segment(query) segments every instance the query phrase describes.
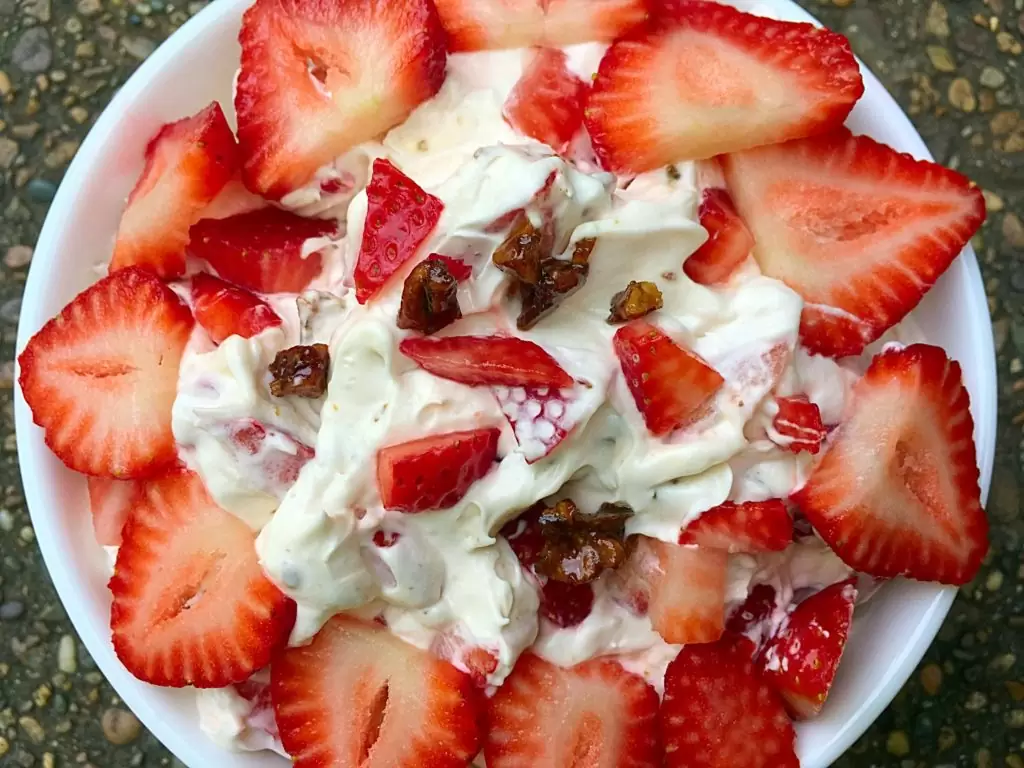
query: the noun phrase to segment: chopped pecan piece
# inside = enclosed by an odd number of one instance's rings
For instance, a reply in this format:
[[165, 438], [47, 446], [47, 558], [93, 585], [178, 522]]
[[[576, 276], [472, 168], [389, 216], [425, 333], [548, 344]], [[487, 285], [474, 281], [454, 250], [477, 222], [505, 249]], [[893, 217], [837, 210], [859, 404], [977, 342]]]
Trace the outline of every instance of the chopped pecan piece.
[[550, 259], [542, 264], [541, 277], [536, 285], [520, 284], [521, 311], [517, 320], [517, 327], [521, 330], [528, 330], [549, 314], [565, 299], [573, 294], [583, 286], [589, 273], [589, 265], [579, 264], [554, 259]]
[[633, 514], [631, 509], [622, 505], [603, 504], [596, 514], [588, 515], [580, 512], [571, 500], [563, 499], [551, 507], [544, 507], [538, 519], [543, 543], [535, 567], [538, 573], [556, 581], [572, 584], [583, 584], [595, 580], [604, 570], [616, 568], [626, 560], [624, 538], [625, 522]]
[[291, 395], [309, 398], [318, 398], [326, 392], [328, 383], [329, 351], [327, 345], [318, 343], [310, 346], [296, 346], [278, 352], [269, 369], [273, 379], [270, 384], [271, 395], [281, 397]]
[[571, 260], [573, 264], [584, 265], [589, 264], [589, 260], [592, 252], [596, 244], [596, 238], [586, 238], [575, 242], [573, 253]]
[[661, 290], [652, 282], [645, 281], [639, 282], [631, 280], [627, 287], [612, 298], [610, 314], [607, 321], [612, 324], [629, 322], [662, 308], [663, 300]]
[[462, 317], [457, 297], [458, 283], [443, 259], [431, 257], [423, 261], [412, 270], [404, 284], [401, 304], [398, 312], [397, 326], [402, 329], [419, 331], [425, 334], [433, 334]]
[[492, 258], [494, 264], [504, 271], [511, 274], [524, 284], [535, 285], [541, 278], [541, 264], [544, 259], [549, 257], [545, 244], [545, 238], [542, 232], [535, 227], [525, 212], [521, 212], [517, 217], [507, 238], [495, 251]]

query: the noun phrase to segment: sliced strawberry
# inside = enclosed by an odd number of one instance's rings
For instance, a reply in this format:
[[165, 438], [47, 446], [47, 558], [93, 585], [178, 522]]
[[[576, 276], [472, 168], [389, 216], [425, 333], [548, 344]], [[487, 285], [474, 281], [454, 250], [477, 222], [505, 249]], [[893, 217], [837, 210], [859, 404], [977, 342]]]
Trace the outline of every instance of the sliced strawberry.
[[147, 267], [166, 280], [185, 274], [185, 251], [189, 237], [189, 227], [197, 221], [206, 205], [215, 198], [236, 172], [239, 164], [238, 151], [234, 136], [218, 103], [214, 102], [196, 115], [162, 127], [146, 147], [146, 165], [130, 195], [120, 223], [109, 271], [113, 272], [132, 265]]
[[504, 105], [504, 116], [517, 131], [549, 146], [557, 152], [564, 153], [583, 121], [583, 106], [588, 89], [583, 81], [569, 70], [567, 55], [559, 49], [542, 48], [537, 50], [532, 60], [510, 93]]
[[565, 628], [575, 626], [583, 622], [592, 611], [595, 596], [592, 583], [570, 584], [549, 579], [541, 589], [539, 610], [541, 615], [559, 627]]
[[732, 275], [749, 257], [754, 244], [753, 236], [739, 216], [727, 191], [717, 188], [704, 189], [698, 212], [701, 226], [708, 232], [708, 240], [689, 257], [683, 265], [684, 271], [695, 283], [712, 286], [727, 283]]
[[551, 453], [575, 428], [586, 414], [586, 407], [583, 403], [586, 387], [578, 383], [571, 389], [553, 389], [537, 387], [526, 388], [497, 386], [492, 389], [516, 436], [520, 449], [528, 463], [532, 464]]
[[665, 746], [665, 768], [800, 768], [800, 763], [794, 752], [795, 732], [780, 698], [758, 675], [744, 645], [729, 637], [716, 644], [685, 646], [667, 668], [660, 718]]
[[500, 429], [486, 428], [437, 435], [383, 448], [377, 454], [377, 480], [382, 503], [385, 508], [414, 513], [451, 507], [464, 497], [470, 486], [489, 472], [495, 460]]
[[877, 356], [853, 390], [847, 414], [808, 480], [792, 497], [825, 541], [851, 568], [881, 578], [901, 576], [958, 585], [973, 579], [988, 548], [988, 522], [980, 503], [979, 478], [968, 394], [962, 383], [960, 364], [950, 361], [940, 347], [917, 344], [901, 349], [890, 349]]
[[374, 139], [402, 121], [422, 102], [434, 95], [444, 82], [446, 61], [445, 36], [433, 4], [427, 0], [404, 0], [400, 2], [325, 2], [321, 0], [258, 0], [245, 12], [239, 38], [242, 49], [235, 99], [245, 183], [252, 191], [276, 200], [309, 182], [317, 170], [358, 144]]
[[785, 504], [780, 498], [766, 501], [734, 503], [726, 502], [702, 513], [698, 519], [686, 527], [680, 535], [679, 544], [685, 545], [691, 544], [732, 553], [754, 553], [784, 550], [793, 540], [793, 523]]
[[400, 342], [400, 351], [424, 369], [437, 376], [472, 386], [483, 385], [514, 387], [546, 387], [561, 388], [573, 386], [573, 379], [549, 353], [535, 343], [516, 337], [492, 336], [487, 337], [469, 336], [453, 336], [440, 339], [412, 338]]
[[560, 47], [590, 41], [609, 41], [646, 19], [647, 11], [645, 0], [434, 0], [448, 36], [449, 49], [453, 52], [536, 46]]
[[125, 479], [153, 476], [177, 461], [177, 451], [171, 427], [171, 409], [176, 395], [178, 367], [194, 323], [186, 305], [150, 271], [139, 267], [129, 267], [108, 276], [81, 293], [33, 337], [19, 357], [21, 389], [37, 424], [45, 430], [45, 442], [67, 466], [82, 473]]
[[182, 470], [148, 483], [144, 499], [136, 505], [124, 529], [123, 539], [109, 586], [112, 593], [111, 622], [114, 649], [125, 667], [140, 680], [163, 686], [222, 687], [245, 680], [270, 662], [271, 655], [286, 643], [296, 615], [296, 605], [263, 575], [254, 546], [256, 534], [247, 524], [214, 504], [197, 474]]
[[430, 254], [427, 258], [432, 259], [440, 260], [444, 262], [450, 274], [455, 278], [457, 282], [462, 282], [469, 279], [472, 275], [472, 266], [461, 259], [440, 254]]
[[791, 715], [797, 719], [812, 718], [821, 711], [833, 682], [847, 639], [857, 594], [854, 578], [833, 585], [809, 597], [799, 604], [789, 616], [784, 627], [768, 646], [763, 657], [762, 671], [765, 679], [783, 698]]
[[754, 255], [764, 274], [784, 281], [806, 300], [801, 322], [801, 342], [814, 353], [836, 357], [857, 354], [908, 313], [949, 266], [985, 219], [985, 207], [981, 191], [959, 174], [932, 163], [916, 160], [864, 136], [854, 136], [844, 129], [822, 136], [722, 157], [723, 168], [736, 206], [755, 237]]
[[110, 478], [93, 476], [87, 478], [88, 493], [96, 540], [102, 546], [120, 546], [123, 527], [132, 509], [139, 500], [145, 487], [144, 483], [137, 481], [123, 481]]
[[818, 453], [827, 433], [822, 421], [819, 408], [804, 395], [794, 397], [781, 397], [776, 399], [778, 411], [773, 420], [772, 427], [776, 435], [769, 434], [779, 445], [794, 453], [804, 451], [814, 454]]
[[613, 44], [602, 59], [584, 116], [596, 153], [606, 170], [639, 173], [679, 161], [693, 160], [819, 133], [842, 124], [864, 91], [860, 72], [846, 37], [809, 24], [779, 21], [746, 14], [729, 6], [697, 0], [669, 0], [652, 26]]
[[202, 219], [190, 229], [189, 253], [195, 257], [204, 260], [213, 267], [221, 278], [252, 291], [267, 293], [284, 292], [293, 293], [302, 292], [322, 271], [322, 257], [319, 250], [304, 256], [303, 249], [308, 239], [337, 235], [337, 224], [332, 221], [305, 218], [277, 208], [268, 207], [219, 219]]
[[199, 273], [192, 277], [191, 290], [196, 321], [206, 330], [212, 341], [218, 344], [234, 334], [248, 339], [269, 328], [280, 326], [283, 321], [266, 302], [249, 292], [205, 273]]
[[569, 668], [558, 667], [528, 653], [521, 656], [510, 676], [488, 704], [488, 731], [485, 737], [484, 754], [488, 768], [519, 768], [523, 766], [584, 766], [591, 768], [654, 768], [661, 765], [662, 754], [657, 719], [659, 702], [656, 691], [640, 677], [627, 671], [615, 661], [597, 659]]
[[221, 219], [263, 208], [268, 207], [268, 202], [263, 198], [249, 191], [241, 180], [240, 175], [235, 175], [223, 188], [220, 192], [202, 211], [201, 219]]
[[730, 614], [726, 623], [726, 631], [735, 636], [744, 638], [750, 642], [750, 658], [758, 659], [769, 641], [772, 630], [769, 621], [776, 609], [777, 595], [775, 588], [766, 582], [753, 586], [743, 603]]
[[475, 755], [480, 745], [478, 698], [470, 678], [446, 662], [399, 639], [382, 626], [339, 615], [326, 624], [309, 645], [289, 648], [276, 657], [271, 667], [272, 700], [282, 741], [296, 768], [322, 768], [328, 766], [348, 766], [364, 768], [464, 768]]
[[699, 357], [678, 345], [658, 328], [642, 319], [621, 327], [615, 334], [613, 344], [628, 386], [649, 430], [655, 435], [663, 436], [699, 417], [704, 407], [724, 383], [724, 379]]

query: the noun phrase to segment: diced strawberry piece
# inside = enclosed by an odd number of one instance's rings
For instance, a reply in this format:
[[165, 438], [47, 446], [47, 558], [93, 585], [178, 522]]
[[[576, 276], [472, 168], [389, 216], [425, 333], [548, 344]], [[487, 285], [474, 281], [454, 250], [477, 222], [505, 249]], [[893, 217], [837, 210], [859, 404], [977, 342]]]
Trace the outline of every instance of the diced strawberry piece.
[[315, 451], [307, 445], [296, 440], [290, 435], [264, 425], [252, 419], [241, 419], [229, 425], [228, 429], [232, 441], [250, 457], [260, 457], [260, 478], [264, 487], [271, 492], [289, 488], [296, 481], [303, 466], [315, 456]]
[[862, 379], [854, 387], [845, 417], [805, 485], [791, 497], [829, 545], [852, 569], [881, 578], [906, 576], [914, 579], [960, 585], [973, 579], [988, 548], [988, 522], [980, 503], [979, 478], [968, 393], [963, 386], [960, 365], [949, 360], [941, 348], [919, 344], [899, 349], [890, 349], [875, 357]]
[[372, 177], [367, 188], [368, 207], [358, 260], [354, 272], [357, 300], [363, 304], [374, 296], [395, 272], [412, 257], [437, 224], [444, 207], [439, 199], [427, 193], [387, 160], [378, 158], [374, 161]]
[[464, 497], [471, 485], [489, 472], [495, 460], [500, 429], [485, 428], [437, 435], [383, 448], [377, 454], [377, 480], [382, 503], [385, 508], [414, 513], [451, 507]]
[[87, 484], [91, 511], [96, 539], [101, 546], [120, 546], [122, 529], [134, 506], [139, 500], [145, 485], [138, 481], [125, 481], [102, 477], [87, 477]]
[[578, 406], [579, 400], [575, 387], [571, 390], [565, 390], [531, 387], [494, 387], [495, 395], [518, 440], [520, 448], [528, 463], [533, 463], [548, 455], [571, 433], [584, 415], [583, 410]]
[[485, 737], [484, 754], [488, 768], [519, 768], [523, 766], [586, 766], [590, 768], [654, 768], [661, 765], [662, 754], [657, 720], [659, 703], [656, 691], [640, 677], [627, 671], [614, 660], [597, 659], [569, 668], [558, 667], [528, 653], [521, 656], [511, 675], [490, 701], [488, 709], [488, 731]]
[[517, 517], [504, 525], [501, 531], [523, 568], [530, 569], [537, 562], [545, 543], [539, 524], [539, 517], [544, 505], [534, 505]]
[[400, 3], [328, 2], [321, 0], [258, 0], [245, 12], [239, 38], [242, 50], [235, 99], [245, 183], [252, 191], [276, 200], [309, 182], [317, 170], [359, 144], [377, 137], [404, 120], [421, 103], [435, 94], [444, 82], [446, 61], [445, 36], [433, 4], [427, 0], [404, 0]]
[[46, 445], [68, 466], [81, 473], [126, 479], [156, 475], [177, 461], [177, 451], [171, 427], [171, 409], [176, 395], [178, 367], [193, 326], [192, 315], [176, 294], [145, 268], [129, 267], [108, 276], [81, 293], [33, 337], [19, 357], [20, 385], [35, 422], [45, 430]]
[[240, 177], [237, 175], [227, 183], [216, 197], [204, 208], [200, 219], [221, 219], [248, 212], [268, 207], [268, 202], [263, 198], [249, 191], [244, 185]]
[[337, 615], [324, 626], [309, 645], [289, 648], [276, 657], [271, 667], [271, 693], [282, 742], [296, 768], [321, 768], [325, 766], [378, 766], [392, 768], [465, 768], [476, 754], [480, 744], [479, 699], [468, 676], [442, 660], [397, 638], [381, 625]]
[[266, 302], [249, 292], [205, 273], [199, 273], [192, 277], [191, 290], [196, 321], [206, 330], [212, 341], [218, 344], [234, 334], [248, 339], [269, 328], [280, 326], [283, 321]]
[[460, 259], [453, 257], [435, 253], [428, 256], [428, 259], [442, 260], [450, 273], [458, 283], [469, 279], [472, 275], [472, 266]]
[[245, 680], [270, 662], [271, 655], [286, 643], [296, 615], [296, 605], [264, 576], [254, 546], [256, 534], [247, 524], [214, 504], [198, 476], [184, 470], [148, 483], [144, 499], [136, 505], [123, 530], [123, 539], [109, 586], [112, 593], [111, 626], [114, 649], [125, 667], [140, 680], [163, 686], [222, 687]]
[[714, 644], [685, 646], [668, 666], [665, 678], [665, 690], [660, 712], [660, 719], [665, 746], [665, 768], [801, 768], [794, 750], [795, 732], [780, 698], [756, 672], [745, 645], [730, 637]]
[[405, 339], [400, 344], [400, 351], [424, 369], [437, 376], [472, 386], [485, 385], [511, 387], [564, 388], [573, 386], [573, 379], [550, 354], [537, 344], [517, 337], [493, 336], [486, 337], [470, 336], [452, 336], [440, 339], [416, 338]]
[[685, 528], [680, 535], [679, 544], [684, 545], [692, 544], [713, 549], [719, 549], [732, 553], [754, 553], [784, 550], [793, 540], [793, 523], [785, 504], [780, 498], [766, 501], [734, 503], [726, 502], [702, 513], [699, 518]]
[[613, 344], [628, 386], [649, 430], [655, 435], [663, 436], [694, 421], [724, 382], [723, 378], [699, 357], [678, 345], [658, 328], [642, 319], [621, 327], [615, 334]]
[[397, 544], [401, 538], [401, 534], [395, 531], [390, 531], [378, 530], [373, 534], [372, 539], [374, 545], [380, 548], [389, 548]]
[[854, 136], [844, 129], [822, 136], [734, 154], [721, 160], [736, 207], [755, 237], [754, 255], [763, 273], [783, 281], [805, 298], [800, 340], [813, 353], [836, 357], [857, 354], [912, 310], [976, 232], [986, 216], [982, 192], [961, 175], [930, 162], [919, 161], [863, 136]]
[[847, 639], [857, 596], [856, 579], [850, 579], [831, 586], [807, 598], [794, 609], [783, 628], [766, 649], [761, 667], [765, 679], [781, 696], [794, 719], [808, 719], [818, 714], [823, 707], [834, 680]]
[[539, 610], [541, 615], [559, 627], [565, 628], [575, 626], [583, 622], [592, 611], [594, 599], [593, 587], [591, 583], [570, 584], [549, 579], [541, 589]]
[[776, 609], [776, 590], [771, 584], [759, 583], [752, 588], [744, 602], [729, 615], [726, 624], [726, 631], [736, 636], [741, 636], [750, 642], [751, 658], [756, 659], [760, 656], [769, 640], [772, 629], [769, 621]]
[[549, 146], [557, 152], [564, 153], [573, 137], [582, 126], [583, 107], [588, 87], [568, 69], [566, 53], [558, 49], [542, 48], [537, 50], [532, 61], [510, 93], [504, 105], [504, 116], [517, 131]]
[[303, 247], [308, 239], [337, 235], [337, 224], [332, 221], [305, 218], [277, 208], [267, 207], [219, 219], [202, 219], [190, 229], [189, 251], [194, 257], [205, 260], [221, 278], [252, 291], [263, 293], [287, 292], [293, 293], [302, 292], [322, 271], [322, 256], [318, 250], [303, 257]]
[[864, 90], [859, 68], [846, 37], [810, 24], [779, 21], [744, 13], [729, 6], [697, 0], [664, 1], [655, 24], [613, 44], [602, 59], [585, 112], [585, 121], [597, 155], [606, 169], [620, 173], [639, 173], [677, 162], [697, 159], [820, 133], [843, 123]]
[[701, 226], [708, 232], [708, 240], [689, 257], [683, 265], [684, 271], [693, 281], [703, 285], [713, 286], [727, 283], [732, 275], [749, 257], [754, 244], [753, 236], [736, 211], [728, 192], [718, 188], [704, 189], [698, 212]]
[[194, 116], [163, 126], [146, 147], [146, 165], [130, 195], [120, 223], [109, 271], [113, 272], [132, 265], [147, 267], [165, 280], [184, 276], [186, 266], [185, 251], [189, 237], [189, 227], [199, 219], [202, 211], [218, 194], [237, 171], [239, 161], [236, 141], [219, 104], [215, 102]]
[[817, 405], [811, 402], [804, 396], [776, 398], [778, 411], [773, 420], [772, 426], [778, 437], [769, 434], [778, 444], [794, 453], [805, 451], [817, 455], [827, 434]]
[[609, 41], [645, 20], [647, 13], [646, 0], [434, 0], [447, 33], [449, 49], [454, 52], [537, 46], [558, 47], [592, 41]]
[[477, 688], [485, 688], [489, 683], [491, 675], [495, 672], [498, 666], [499, 660], [495, 652], [483, 647], [470, 645], [455, 632], [444, 632], [437, 636], [431, 645], [430, 651], [438, 657], [447, 661], [461, 671], [466, 673]]

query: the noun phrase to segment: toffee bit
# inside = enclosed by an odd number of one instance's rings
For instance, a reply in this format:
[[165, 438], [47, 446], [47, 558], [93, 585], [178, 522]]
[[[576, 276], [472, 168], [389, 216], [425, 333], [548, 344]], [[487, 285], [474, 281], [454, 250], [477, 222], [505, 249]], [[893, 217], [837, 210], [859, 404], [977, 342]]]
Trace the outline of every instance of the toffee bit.
[[587, 238], [576, 241], [571, 259], [572, 263], [578, 265], [588, 265], [591, 254], [596, 244], [596, 238]]
[[425, 334], [433, 334], [462, 317], [457, 295], [458, 283], [442, 259], [428, 258], [416, 266], [409, 275], [404, 284], [402, 298], [397, 319], [397, 326], [402, 329], [419, 331]]
[[589, 271], [589, 266], [585, 264], [576, 264], [555, 259], [551, 259], [542, 265], [541, 277], [536, 285], [520, 284], [521, 311], [517, 320], [517, 329], [528, 330], [549, 314], [563, 301], [577, 291], [585, 284]]
[[655, 283], [647, 281], [630, 281], [627, 287], [612, 298], [608, 322], [612, 324], [628, 322], [644, 316], [662, 308], [663, 304], [662, 293]]
[[628, 506], [605, 504], [593, 515], [583, 514], [570, 499], [563, 499], [551, 507], [543, 508], [538, 519], [543, 542], [535, 567], [538, 573], [556, 581], [571, 584], [583, 584], [595, 580], [603, 571], [619, 567], [626, 560], [626, 549], [624, 541], [625, 522], [633, 513]]
[[315, 344], [310, 346], [296, 346], [278, 352], [269, 369], [273, 378], [270, 384], [271, 394], [278, 397], [293, 395], [313, 399], [321, 396], [327, 391], [329, 360], [329, 347], [324, 344]]
[[666, 168], [666, 172], [668, 179], [672, 182], [678, 182], [681, 178], [681, 173], [675, 165], [670, 164]]
[[535, 285], [541, 278], [541, 262], [550, 255], [544, 252], [544, 235], [532, 223], [524, 211], [516, 219], [508, 236], [495, 251], [492, 258], [494, 264], [504, 271], [511, 274], [524, 284]]

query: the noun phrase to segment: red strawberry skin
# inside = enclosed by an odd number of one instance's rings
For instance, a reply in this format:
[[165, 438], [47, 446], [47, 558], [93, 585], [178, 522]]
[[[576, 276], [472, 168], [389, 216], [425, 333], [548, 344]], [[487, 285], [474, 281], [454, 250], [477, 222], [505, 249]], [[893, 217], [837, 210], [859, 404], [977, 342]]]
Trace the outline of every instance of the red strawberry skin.
[[217, 688], [243, 681], [270, 662], [272, 654], [286, 643], [295, 619], [296, 605], [263, 575], [254, 547], [255, 533], [243, 522], [213, 503], [197, 474], [182, 470], [149, 482], [126, 524], [109, 588], [113, 595], [111, 622], [113, 645], [119, 659], [136, 678], [159, 686]]
[[312, 238], [329, 237], [337, 234], [337, 225], [330, 221], [306, 218], [275, 208], [268, 207], [219, 219], [202, 219], [190, 229], [189, 251], [192, 256], [206, 261], [221, 278], [249, 290], [262, 293], [301, 292], [322, 272], [322, 256], [318, 250], [303, 258], [302, 249], [306, 241]]
[[708, 233], [708, 240], [689, 257], [683, 265], [684, 271], [694, 282], [709, 286], [726, 284], [732, 275], [749, 257], [754, 244], [753, 236], [739, 216], [727, 191], [719, 188], [704, 189], [698, 212], [700, 224]]
[[752, 553], [782, 551], [793, 541], [793, 523], [784, 502], [778, 498], [765, 501], [736, 503], [726, 502], [702, 513], [699, 518], [685, 528], [680, 535], [679, 544], [684, 545], [690, 544], [735, 553]]
[[820, 133], [842, 124], [863, 92], [863, 81], [848, 41], [843, 36], [808, 24], [778, 21], [747, 14], [725, 5], [697, 0], [662, 0], [653, 24], [615, 42], [602, 60], [585, 111], [585, 122], [598, 158], [606, 169], [619, 173], [640, 173], [674, 162], [693, 160]]
[[191, 292], [196, 320], [207, 332], [211, 339], [218, 344], [234, 334], [248, 339], [269, 328], [280, 326], [283, 321], [266, 302], [245, 290], [207, 274], [199, 273], [192, 278]]
[[804, 487], [791, 497], [829, 546], [853, 569], [881, 578], [904, 577], [961, 586], [975, 577], [988, 547], [988, 522], [980, 503], [979, 478], [968, 394], [963, 385], [960, 366], [937, 347], [917, 344], [900, 349], [891, 349], [877, 356], [854, 388], [844, 422], [840, 424]]
[[511, 675], [489, 702], [484, 750], [487, 768], [517, 768], [524, 766], [584, 766], [590, 768], [654, 768], [661, 765], [662, 754], [658, 724], [658, 695], [643, 679], [610, 660], [595, 659], [570, 668], [558, 667], [528, 653], [520, 657]]
[[423, 368], [437, 376], [472, 386], [481, 385], [516, 387], [544, 387], [561, 388], [573, 386], [573, 379], [548, 352], [533, 342], [515, 337], [493, 336], [489, 337], [461, 336], [438, 339], [412, 338], [400, 342], [400, 351]]
[[379, 491], [384, 508], [414, 513], [451, 507], [464, 497], [470, 486], [489, 472], [495, 461], [500, 430], [496, 428], [483, 428], [461, 432], [446, 433], [383, 448], [379, 451], [377, 459], [377, 475]]
[[185, 274], [185, 254], [189, 227], [198, 220], [204, 207], [214, 199], [237, 171], [239, 160], [235, 138], [218, 103], [214, 102], [196, 115], [162, 127], [147, 146], [145, 167], [129, 197], [119, 227], [109, 272], [135, 265], [147, 267], [166, 280]]
[[444, 30], [430, 0], [383, 2], [368, 0], [258, 0], [245, 12], [239, 38], [242, 50], [235, 99], [244, 181], [251, 191], [276, 200], [307, 183], [319, 168], [362, 142], [373, 139], [405, 120], [414, 108], [437, 92], [445, 78], [446, 56]]
[[36, 424], [44, 429], [47, 446], [71, 469], [87, 474], [123, 479], [141, 478], [156, 475], [177, 461], [177, 451], [171, 427], [171, 410], [176, 393], [178, 367], [194, 323], [190, 311], [149, 269], [129, 267], [108, 276], [81, 293], [31, 339], [19, 358], [21, 388]]
[[794, 453], [806, 451], [812, 454], [817, 454], [827, 434], [817, 405], [811, 402], [804, 396], [782, 397], [776, 399], [778, 411], [773, 420], [773, 429], [786, 440], [782, 446]]
[[120, 546], [122, 529], [134, 506], [142, 496], [146, 484], [139, 481], [125, 481], [102, 477], [90, 476], [87, 481], [90, 506], [96, 540], [102, 546]]
[[573, 137], [580, 128], [583, 120], [583, 106], [587, 92], [586, 84], [568, 69], [567, 54], [560, 50], [542, 47], [538, 51], [509, 95], [504, 106], [505, 119], [519, 132], [549, 146], [557, 152], [564, 153]]
[[986, 217], [982, 193], [960, 174], [929, 162], [915, 160], [869, 138], [841, 129], [822, 136], [741, 152], [720, 159], [735, 205], [755, 237], [754, 256], [764, 274], [781, 280], [805, 298], [800, 335], [802, 344], [815, 354], [838, 357], [858, 354], [913, 309], [965, 246]]

